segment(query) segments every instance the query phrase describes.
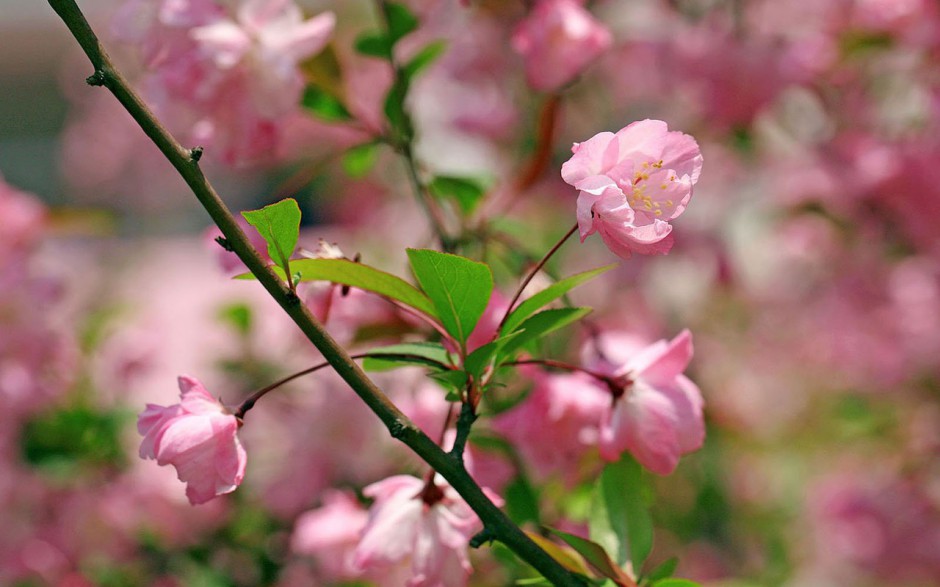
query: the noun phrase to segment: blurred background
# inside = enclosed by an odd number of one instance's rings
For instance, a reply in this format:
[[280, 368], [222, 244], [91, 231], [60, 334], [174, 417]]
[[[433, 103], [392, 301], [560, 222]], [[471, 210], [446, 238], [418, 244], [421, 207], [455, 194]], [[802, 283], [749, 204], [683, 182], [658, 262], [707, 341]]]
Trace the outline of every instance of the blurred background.
[[[441, 39], [445, 50], [413, 83], [406, 103], [417, 128], [416, 156], [427, 177], [459, 177], [489, 195], [471, 214], [442, 198], [451, 225], [473, 241], [461, 252], [490, 262], [503, 293], [511, 295], [519, 273], [572, 225], [576, 193], [558, 175], [572, 143], [644, 118], [656, 118], [698, 139], [706, 163], [688, 210], [674, 225], [676, 244], [668, 256], [633, 257], [572, 298], [594, 308], [593, 327], [654, 340], [691, 329], [697, 351], [688, 374], [704, 392], [708, 427], [706, 445], [666, 477], [651, 476], [656, 537], [650, 566], [678, 557], [678, 574], [712, 586], [940, 586], [940, 8], [931, 0], [601, 0], [585, 2], [408, 1], [422, 25], [396, 48], [406, 57]], [[190, 507], [172, 470], [137, 458], [136, 416], [146, 403], [173, 404], [178, 374], [196, 375], [227, 405], [318, 358], [258, 287], [230, 280], [241, 265], [213, 243], [207, 217], [169, 167], [107, 93], [84, 85], [91, 67], [46, 3], [0, 0], [0, 520], [0, 583], [7, 585], [109, 586], [394, 585], [395, 578], [359, 576], [343, 565], [356, 537], [305, 541], [301, 516], [358, 500], [362, 486], [397, 472], [423, 473], [336, 378], [324, 373], [301, 381], [259, 404], [240, 433], [249, 453], [248, 476], [239, 491], [202, 506]], [[301, 247], [314, 252], [322, 238], [378, 267], [406, 276], [405, 246], [433, 246], [433, 235], [410, 194], [402, 159], [374, 139], [386, 129], [382, 104], [393, 77], [386, 63], [353, 50], [358, 36], [379, 26], [370, 2], [301, 2], [306, 17], [333, 10], [338, 21], [327, 46], [269, 80], [256, 71], [194, 78], [216, 84], [203, 92], [165, 68], [170, 45], [193, 39], [148, 13], [160, 0], [90, 0], [81, 5], [119, 63], [185, 145], [206, 145], [205, 170], [233, 210], [252, 209], [292, 195], [305, 211]], [[491, 488], [541, 506], [544, 523], [583, 529], [597, 454], [586, 446], [549, 468], [518, 463], [480, 442]], [[415, 326], [370, 296], [310, 289], [308, 304], [330, 300], [327, 327], [353, 349], [397, 338]], [[442, 391], [407, 370], [378, 376], [405, 411], [434, 431], [447, 409]], [[566, 4], [555, 45], [536, 55], [522, 51], [512, 36], [541, 4]], [[566, 245], [550, 272], [556, 277], [617, 261], [596, 237]], [[507, 585], [524, 573], [503, 551], [473, 553], [472, 585]], [[589, 329], [570, 328], [545, 350], [574, 361]], [[580, 30], [610, 34], [609, 45], [578, 46]], [[506, 389], [523, 397], [532, 382], [513, 380]], [[499, 428], [482, 422], [480, 437], [499, 437]], [[539, 76], [558, 69], [572, 74], [559, 82]]]

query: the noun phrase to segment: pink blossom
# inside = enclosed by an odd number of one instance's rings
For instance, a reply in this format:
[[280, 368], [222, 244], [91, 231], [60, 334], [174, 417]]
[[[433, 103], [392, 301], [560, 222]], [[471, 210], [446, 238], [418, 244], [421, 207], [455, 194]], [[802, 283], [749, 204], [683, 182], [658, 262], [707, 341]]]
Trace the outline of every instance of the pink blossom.
[[517, 26], [512, 37], [513, 48], [524, 57], [527, 81], [534, 88], [541, 91], [555, 91], [576, 78], [611, 45], [612, 39], [609, 30], [594, 18], [580, 3], [573, 0], [540, 0], [526, 19]]
[[387, 569], [392, 570], [403, 565], [410, 567], [410, 577], [406, 584], [410, 587], [456, 587], [464, 585], [472, 569], [468, 558], [468, 543], [470, 538], [482, 528], [482, 524], [476, 515], [450, 486], [436, 481], [437, 491], [429, 495], [424, 481], [411, 476], [400, 475], [391, 477], [364, 488], [364, 495], [375, 499], [355, 555], [355, 565], [365, 570]]
[[241, 163], [270, 157], [278, 143], [284, 122], [297, 112], [304, 83], [298, 64], [323, 49], [335, 23], [334, 15], [327, 12], [305, 21], [300, 8], [290, 0], [240, 0], [229, 2], [218, 0], [130, 0], [116, 14], [112, 27], [123, 40], [140, 46], [147, 75], [142, 85], [145, 96], [158, 110], [158, 114], [194, 144], [220, 148], [223, 158], [230, 163]]
[[671, 341], [661, 340], [631, 353], [631, 358], [611, 369], [609, 363], [612, 353], [604, 352], [592, 367], [625, 381], [624, 391], [615, 397], [601, 418], [599, 445], [601, 456], [608, 460], [618, 460], [623, 451], [628, 451], [644, 466], [657, 474], [666, 475], [675, 469], [681, 455], [698, 450], [703, 444], [705, 431], [702, 411], [703, 401], [699, 388], [683, 374], [693, 354], [692, 339], [689, 330], [684, 330]]
[[217, 496], [234, 491], [243, 479], [246, 463], [246, 454], [237, 437], [240, 422], [194, 378], [181, 376], [179, 380], [181, 403], [166, 407], [149, 404], [138, 419], [138, 431], [143, 437], [139, 452], [141, 458], [156, 459], [160, 466], [171, 464], [176, 468], [179, 479], [187, 484], [186, 494], [192, 504], [204, 503]]
[[353, 565], [353, 554], [361, 533], [367, 522], [368, 514], [352, 495], [337, 491], [331, 491], [325, 494], [323, 507], [303, 513], [297, 520], [291, 540], [291, 549], [295, 552], [314, 556], [327, 579], [331, 581], [341, 581], [355, 579], [363, 573]]
[[673, 245], [670, 222], [685, 210], [701, 171], [702, 157], [696, 141], [688, 135], [675, 131], [669, 131], [665, 121], [644, 120], [632, 123], [616, 133], [602, 132], [587, 141], [573, 145], [573, 155], [562, 167], [562, 176], [567, 183], [578, 189], [577, 216], [582, 241], [596, 231], [612, 251], [623, 258], [629, 258], [633, 252], [644, 254], [667, 253]]

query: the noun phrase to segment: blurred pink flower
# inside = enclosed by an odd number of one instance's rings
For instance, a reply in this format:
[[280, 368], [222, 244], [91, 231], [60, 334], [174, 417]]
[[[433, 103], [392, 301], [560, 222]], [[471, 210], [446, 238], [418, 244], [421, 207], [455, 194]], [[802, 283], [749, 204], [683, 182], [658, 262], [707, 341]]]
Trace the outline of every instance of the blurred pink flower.
[[576, 78], [611, 45], [612, 39], [609, 30], [592, 16], [579, 2], [572, 0], [539, 0], [527, 18], [516, 27], [512, 37], [512, 47], [525, 58], [526, 79], [533, 88], [542, 91], [555, 91]]
[[609, 371], [612, 376], [623, 379], [625, 383], [623, 392], [615, 397], [602, 417], [599, 441], [600, 455], [607, 460], [618, 460], [623, 451], [629, 451], [640, 463], [653, 472], [663, 475], [671, 473], [677, 466], [680, 456], [699, 449], [704, 441], [703, 401], [700, 390], [694, 383], [682, 374], [691, 359], [693, 352], [691, 332], [684, 330], [671, 341], [661, 340], [631, 354], [631, 359], [611, 370], [606, 360], [611, 358], [605, 354], [595, 364], [599, 371]]
[[235, 164], [270, 158], [279, 141], [284, 121], [298, 111], [304, 83], [298, 64], [323, 49], [333, 29], [336, 20], [332, 13], [323, 13], [306, 21], [300, 8], [290, 0], [241, 0], [230, 2], [215, 0], [130, 0], [117, 11], [112, 27], [119, 38], [140, 46], [148, 75], [142, 85], [145, 96], [170, 125], [187, 136], [186, 141], [220, 149], [225, 162]]
[[524, 401], [514, 408], [498, 416], [493, 422], [494, 428], [514, 444], [528, 463], [544, 476], [555, 472], [567, 481], [577, 481], [576, 473], [583, 458], [598, 441], [598, 423], [611, 402], [609, 393], [591, 377], [582, 373], [562, 374], [545, 374], [537, 370], [533, 376], [535, 385]]
[[217, 496], [234, 491], [243, 479], [246, 463], [246, 454], [237, 437], [240, 422], [194, 378], [181, 376], [179, 380], [181, 403], [166, 407], [148, 404], [137, 420], [138, 431], [143, 437], [139, 452], [140, 457], [155, 459], [159, 465], [174, 465], [180, 480], [187, 483], [186, 495], [192, 504], [201, 504]]
[[667, 253], [673, 245], [670, 222], [684, 211], [691, 197], [693, 186], [699, 178], [703, 159], [696, 141], [691, 136], [675, 131], [670, 132], [665, 122], [654, 120], [645, 120], [632, 123], [616, 133], [603, 132], [582, 143], [574, 143], [573, 155], [562, 167], [562, 177], [569, 184], [578, 189], [577, 216], [582, 241], [596, 231], [612, 251], [623, 258], [629, 258], [633, 252], [644, 254]]
[[355, 579], [363, 574], [354, 564], [353, 554], [369, 515], [351, 494], [338, 491], [329, 491], [324, 496], [324, 503], [320, 508], [306, 512], [297, 519], [291, 541], [291, 548], [294, 552], [313, 556], [317, 559], [318, 567], [329, 581], [342, 581]]
[[389, 569], [404, 565], [410, 566], [411, 575], [406, 584], [410, 587], [455, 587], [465, 585], [471, 569], [468, 557], [468, 542], [473, 535], [482, 529], [482, 524], [476, 515], [450, 486], [436, 480], [436, 491], [427, 492], [425, 481], [408, 475], [390, 477], [364, 488], [364, 495], [376, 499], [370, 510], [369, 519], [355, 554], [355, 564], [364, 570]]

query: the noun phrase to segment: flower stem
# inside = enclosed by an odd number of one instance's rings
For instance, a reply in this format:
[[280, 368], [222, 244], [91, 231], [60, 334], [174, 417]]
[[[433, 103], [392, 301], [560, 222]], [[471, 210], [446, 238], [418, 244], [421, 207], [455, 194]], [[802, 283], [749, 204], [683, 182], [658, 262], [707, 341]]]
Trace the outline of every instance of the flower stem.
[[392, 436], [408, 446], [447, 480], [498, 539], [555, 585], [580, 587], [586, 584], [584, 579], [570, 572], [536, 544], [497, 507], [462, 467], [400, 411], [329, 334], [298, 297], [266, 264], [238, 225], [233, 215], [208, 181], [198, 164], [202, 150], [183, 148], [160, 123], [116, 68], [74, 0], [48, 0], [51, 6], [64, 22], [93, 65], [94, 73], [87, 81], [92, 85], [107, 87], [179, 173], [220, 230], [228, 244], [271, 296], [277, 302], [344, 380], [385, 425]]
[[518, 288], [497, 328], [497, 333], [499, 333], [504, 325], [526, 287], [534, 277], [544, 266], [548, 261], [560, 248], [578, 229], [578, 224], [576, 223], [546, 254], [530, 271]]

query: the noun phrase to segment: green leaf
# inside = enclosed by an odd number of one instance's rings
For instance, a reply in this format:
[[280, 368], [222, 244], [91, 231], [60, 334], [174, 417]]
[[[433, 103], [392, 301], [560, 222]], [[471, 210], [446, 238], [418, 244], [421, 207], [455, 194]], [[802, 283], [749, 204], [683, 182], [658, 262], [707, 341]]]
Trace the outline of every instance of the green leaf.
[[433, 179], [428, 186], [431, 193], [438, 198], [452, 198], [460, 208], [463, 213], [468, 215], [472, 213], [485, 194], [486, 189], [478, 180], [449, 176], [438, 176]]
[[418, 52], [403, 68], [404, 75], [410, 79], [412, 79], [419, 73], [437, 59], [446, 50], [446, 44], [443, 40], [438, 40], [427, 45]]
[[526, 478], [522, 475], [518, 475], [504, 488], [505, 507], [506, 513], [518, 526], [528, 522], [539, 523], [540, 517], [538, 494]]
[[458, 370], [450, 370], [446, 371], [429, 373], [428, 377], [436, 381], [449, 391], [447, 400], [451, 401], [458, 401], [466, 388], [468, 379], [466, 371]]
[[686, 579], [668, 578], [654, 583], [654, 587], [702, 587], [699, 583]]
[[611, 560], [604, 548], [594, 542], [575, 535], [551, 528], [547, 529], [552, 533], [559, 537], [576, 551], [596, 570], [603, 576], [613, 580], [618, 587], [636, 587], [636, 583], [618, 566]]
[[653, 583], [670, 577], [675, 571], [680, 560], [676, 557], [672, 557], [659, 565], [644, 576], [644, 580]]
[[589, 523], [591, 538], [615, 556], [616, 562], [621, 566], [629, 560], [638, 571], [651, 551], [653, 540], [653, 527], [649, 509], [647, 490], [641, 466], [626, 453], [619, 462], [607, 464], [595, 486], [595, 493]]
[[530, 342], [580, 319], [592, 311], [591, 308], [580, 307], [574, 308], [549, 309], [538, 313], [526, 320], [516, 329], [520, 334], [508, 342], [501, 350], [503, 356], [507, 357]]
[[377, 158], [378, 152], [378, 147], [377, 143], [371, 142], [355, 146], [349, 149], [344, 155], [342, 161], [342, 165], [345, 171], [350, 177], [357, 178], [365, 176], [373, 167]]
[[405, 5], [395, 2], [385, 2], [383, 6], [388, 24], [388, 33], [392, 46], [402, 38], [417, 28], [419, 23], [417, 18]]
[[439, 343], [418, 342], [420, 343], [403, 343], [378, 348], [367, 351], [370, 356], [363, 361], [363, 369], [370, 371], [379, 371], [409, 365], [416, 365], [427, 366], [442, 369], [451, 364], [450, 353]]
[[493, 287], [493, 278], [488, 266], [462, 257], [427, 249], [406, 249], [414, 273], [420, 285], [433, 304], [444, 327], [462, 346], [473, 330], [487, 306]]
[[217, 316], [222, 322], [227, 324], [234, 328], [237, 333], [243, 336], [247, 336], [251, 333], [253, 325], [253, 320], [252, 309], [249, 305], [239, 302], [226, 305], [219, 309]]
[[516, 332], [481, 346], [476, 349], [468, 355], [464, 363], [464, 370], [478, 378], [488, 366], [499, 356], [502, 349], [509, 341], [523, 334], [522, 332]]
[[[328, 281], [357, 288], [393, 299], [415, 309], [432, 318], [437, 318], [434, 306], [422, 292], [412, 285], [398, 277], [367, 265], [344, 259], [298, 259], [291, 264], [292, 269], [300, 275], [300, 281]], [[247, 273], [235, 277], [239, 279], [254, 279], [253, 274]]]
[[332, 122], [341, 122], [351, 120], [353, 117], [340, 100], [317, 86], [312, 84], [306, 86], [302, 99], [302, 106], [316, 116], [324, 120]]
[[410, 85], [407, 77], [398, 77], [393, 83], [386, 96], [383, 107], [383, 111], [391, 127], [397, 134], [399, 138], [404, 141], [408, 141], [413, 135], [413, 126], [410, 117], [405, 109], [405, 102]]
[[354, 43], [355, 50], [361, 54], [386, 60], [391, 60], [392, 54], [392, 43], [388, 37], [382, 33], [378, 32], [366, 32], [357, 37]]
[[511, 332], [529, 316], [549, 303], [559, 298], [574, 288], [596, 277], [619, 265], [612, 264], [606, 266], [580, 273], [561, 280], [536, 293], [521, 303], [516, 308], [510, 315], [503, 327], [502, 332]]
[[301, 212], [296, 200], [288, 198], [258, 210], [241, 212], [246, 220], [257, 229], [268, 245], [268, 253], [270, 257], [286, 274], [290, 274], [290, 267], [289, 260], [297, 245], [301, 216]]
[[581, 555], [571, 548], [567, 546], [561, 546], [537, 533], [526, 530], [525, 534], [544, 550], [562, 566], [572, 572], [582, 575], [589, 576], [591, 575], [586, 563]]

